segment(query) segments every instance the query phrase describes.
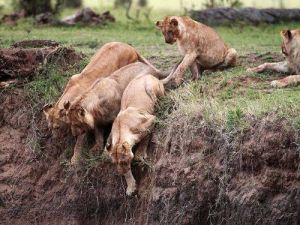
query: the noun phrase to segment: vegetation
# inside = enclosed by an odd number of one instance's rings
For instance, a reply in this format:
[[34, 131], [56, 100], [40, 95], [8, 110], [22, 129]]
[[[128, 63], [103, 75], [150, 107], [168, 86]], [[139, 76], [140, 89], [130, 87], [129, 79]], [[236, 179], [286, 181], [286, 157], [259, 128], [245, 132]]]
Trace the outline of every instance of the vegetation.
[[[187, 79], [181, 87], [175, 90], [169, 90], [167, 96], [161, 100], [159, 115], [160, 119], [176, 117], [181, 114], [190, 115], [200, 111], [205, 120], [216, 122], [225, 127], [232, 129], [238, 126], [245, 127], [249, 117], [260, 117], [266, 114], [273, 113], [280, 117], [285, 117], [291, 120], [295, 126], [299, 126], [299, 113], [300, 107], [298, 99], [300, 87], [293, 87], [282, 89], [274, 89], [270, 87], [269, 81], [278, 78], [277, 74], [270, 73], [256, 74], [246, 72], [246, 67], [266, 61], [275, 61], [281, 59], [280, 48], [280, 38], [278, 34], [281, 29], [288, 27], [292, 29], [298, 27], [300, 24], [279, 24], [281, 25], [252, 27], [248, 26], [216, 27], [217, 30], [229, 45], [236, 48], [240, 56], [240, 65], [229, 70], [213, 72], [205, 72], [199, 81], [194, 82]], [[97, 49], [107, 42], [114, 41], [120, 41], [132, 44], [140, 52], [159, 68], [163, 70], [168, 70], [181, 58], [176, 46], [166, 45], [162, 36], [152, 22], [135, 23], [122, 20], [110, 25], [101, 27], [40, 27], [32, 28], [30, 21], [25, 20], [15, 27], [0, 26], [0, 47], [7, 47], [16, 41], [27, 39], [49, 39], [57, 41], [66, 46], [71, 46], [87, 55], [81, 66], [69, 71], [60, 71], [56, 68], [48, 68], [41, 74], [37, 75], [33, 82], [26, 85], [31, 94], [36, 93], [36, 101], [49, 102], [58, 98], [69, 76], [81, 70]], [[173, 119], [161, 120], [160, 123], [171, 121]]]

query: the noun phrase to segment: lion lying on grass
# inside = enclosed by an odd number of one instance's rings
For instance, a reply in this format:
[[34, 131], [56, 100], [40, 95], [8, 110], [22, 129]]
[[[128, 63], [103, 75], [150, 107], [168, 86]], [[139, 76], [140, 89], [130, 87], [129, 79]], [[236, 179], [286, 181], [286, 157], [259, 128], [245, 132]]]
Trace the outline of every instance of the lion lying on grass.
[[[282, 30], [280, 34], [282, 38], [282, 53], [286, 56], [286, 60], [282, 62], [272, 63], [265, 63], [259, 66], [253, 68], [249, 68], [248, 71], [257, 72], [262, 72], [266, 70], [272, 70], [278, 72], [285, 73], [289, 73], [300, 74], [300, 29], [295, 30]], [[300, 75], [291, 75], [282, 79], [271, 81], [271, 85], [275, 87], [285, 87], [292, 84], [296, 84], [300, 83]]]
[[[121, 110], [118, 115], [113, 124], [110, 136], [106, 146], [108, 152], [112, 159], [113, 163], [117, 163], [117, 169], [119, 173], [125, 176], [127, 187], [126, 194], [131, 195], [136, 191], [136, 182], [131, 171], [131, 162], [134, 157], [132, 150], [134, 146], [144, 140], [151, 131], [155, 118], [154, 113], [155, 105], [159, 97], [163, 96], [165, 92], [163, 82], [151, 75], [138, 76], [130, 82], [123, 95], [121, 102]], [[147, 142], [140, 146], [142, 150], [142, 155], [144, 155], [148, 144]]]
[[97, 80], [88, 91], [84, 93], [71, 103], [67, 101], [65, 104], [66, 115], [71, 125], [72, 134], [78, 138], [74, 150], [74, 154], [71, 160], [71, 164], [77, 164], [80, 159], [80, 150], [84, 140], [87, 131], [95, 129], [97, 138], [96, 143], [92, 150], [103, 149], [104, 145], [103, 134], [103, 127], [113, 122], [119, 112], [121, 103], [121, 98], [124, 91], [130, 81], [139, 75], [143, 75], [151, 73], [158, 77], [162, 76], [157, 70], [147, 64], [139, 62], [136, 62], [123, 67], [115, 72], [109, 77]]
[[46, 117], [49, 129], [51, 129], [55, 137], [59, 134], [59, 129], [65, 127], [70, 124], [67, 119], [66, 114], [64, 107], [64, 102], [72, 102], [77, 97], [89, 88], [98, 78], [110, 76], [109, 75], [113, 72], [117, 70], [122, 67], [134, 62], [139, 61], [148, 64], [149, 66], [153, 66], [144, 58], [132, 47], [127, 44], [118, 42], [112, 42], [106, 44], [98, 50], [89, 63], [80, 74], [72, 76], [66, 86], [64, 91], [62, 95], [59, 99], [55, 104], [47, 104], [43, 107], [43, 111]]

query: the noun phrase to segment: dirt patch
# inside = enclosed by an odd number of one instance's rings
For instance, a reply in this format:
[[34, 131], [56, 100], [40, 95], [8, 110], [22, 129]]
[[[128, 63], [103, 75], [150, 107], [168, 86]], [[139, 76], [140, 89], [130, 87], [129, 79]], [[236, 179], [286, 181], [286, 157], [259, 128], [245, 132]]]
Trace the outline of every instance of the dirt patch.
[[[226, 82], [226, 86], [244, 87], [246, 87], [257, 84], [265, 81], [261, 79], [262, 78], [251, 76], [246, 75], [242, 75], [240, 76], [234, 77], [229, 80]], [[218, 88], [221, 89], [221, 87]]]
[[50, 64], [55, 65], [64, 70], [65, 70], [73, 66], [81, 60], [83, 56], [83, 54], [75, 52], [75, 49], [60, 46], [56, 42], [45, 40], [31, 40], [29, 41], [24, 41], [13, 44], [11, 48], [4, 48], [0, 49], [0, 81], [5, 83], [9, 83], [13, 80], [22, 82], [26, 79], [30, 78], [45, 68], [47, 64], [52, 63]]
[[285, 59], [283, 55], [281, 53], [273, 52], [267, 52], [262, 54], [254, 53], [249, 53], [245, 55], [241, 56], [239, 56], [239, 64], [247, 68], [260, 65], [267, 62], [279, 62], [284, 60]]

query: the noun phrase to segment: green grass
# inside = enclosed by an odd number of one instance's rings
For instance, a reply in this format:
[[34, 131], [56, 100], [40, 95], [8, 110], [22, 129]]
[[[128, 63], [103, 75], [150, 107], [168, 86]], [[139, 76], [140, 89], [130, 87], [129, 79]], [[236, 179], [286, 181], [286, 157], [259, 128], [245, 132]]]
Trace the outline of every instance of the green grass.
[[[231, 129], [235, 126], [245, 126], [249, 116], [261, 117], [268, 113], [274, 112], [277, 116], [289, 118], [297, 128], [300, 124], [299, 112], [300, 108], [299, 99], [300, 87], [293, 87], [282, 89], [274, 89], [270, 87], [269, 80], [276, 79], [277, 75], [271, 73], [255, 74], [246, 73], [246, 68], [251, 65], [242, 65], [228, 70], [211, 73], [205, 73], [201, 80], [194, 82], [187, 80], [185, 84], [175, 90], [169, 91], [167, 96], [161, 100], [159, 118], [163, 119], [162, 124], [181, 114], [188, 115], [201, 111], [205, 120], [214, 122]], [[180, 57], [177, 46], [165, 44], [162, 36], [151, 21], [140, 23], [123, 20], [113, 24], [97, 27], [33, 27], [28, 20], [21, 22], [15, 27], [0, 26], [0, 47], [9, 47], [13, 42], [28, 39], [49, 39], [57, 41], [66, 46], [71, 46], [87, 55], [86, 59], [82, 64], [81, 69], [87, 63], [89, 58], [106, 42], [117, 41], [130, 43], [142, 54], [158, 67], [165, 70], [171, 68]], [[292, 24], [264, 25], [256, 27], [237, 25], [230, 27], [215, 27], [219, 33], [229, 45], [237, 49], [240, 56], [246, 56], [251, 53], [262, 54], [268, 52], [280, 54], [280, 41], [279, 31], [287, 27], [292, 28], [299, 27], [300, 23], [290, 23]], [[31, 96], [35, 96], [43, 102], [53, 101], [58, 98], [69, 76], [80, 71], [72, 70], [63, 72], [50, 67], [44, 75], [36, 77], [34, 81], [26, 85]], [[240, 81], [234, 79], [241, 76], [259, 78], [262, 82], [251, 82], [246, 85], [241, 85]], [[271, 61], [268, 55], [260, 60]], [[253, 62], [257, 64], [261, 62]]]

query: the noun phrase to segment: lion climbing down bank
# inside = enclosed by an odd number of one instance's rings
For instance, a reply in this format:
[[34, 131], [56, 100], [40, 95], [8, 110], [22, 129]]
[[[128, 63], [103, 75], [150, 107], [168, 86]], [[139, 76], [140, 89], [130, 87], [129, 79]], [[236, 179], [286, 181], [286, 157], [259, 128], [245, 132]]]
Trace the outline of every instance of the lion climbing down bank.
[[134, 157], [132, 150], [134, 146], [144, 140], [143, 146], [139, 146], [142, 155], [145, 155], [148, 142], [146, 140], [154, 124], [155, 117], [154, 113], [155, 105], [160, 97], [164, 96], [165, 93], [163, 81], [157, 79], [152, 74], [137, 77], [129, 83], [128, 87], [125, 90], [121, 102], [121, 110], [118, 115], [113, 124], [111, 133], [106, 147], [112, 159], [113, 163], [117, 164], [117, 169], [119, 173], [125, 176], [127, 186], [126, 195], [132, 195], [136, 190], [136, 182], [131, 171], [131, 162]]

